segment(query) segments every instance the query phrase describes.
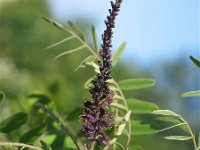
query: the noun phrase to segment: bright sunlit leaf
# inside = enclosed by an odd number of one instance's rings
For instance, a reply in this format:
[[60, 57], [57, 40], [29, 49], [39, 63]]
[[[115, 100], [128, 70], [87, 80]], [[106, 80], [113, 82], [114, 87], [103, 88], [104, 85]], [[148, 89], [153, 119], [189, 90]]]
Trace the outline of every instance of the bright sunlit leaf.
[[48, 144], [49, 144], [49, 145], [53, 143], [53, 142], [56, 138], [56, 135], [54, 134], [50, 135], [47, 135], [43, 137], [42, 136], [42, 141], [43, 141]]
[[123, 132], [125, 128], [126, 124], [126, 123], [129, 119], [131, 114], [131, 111], [128, 111], [122, 120], [122, 122], [119, 126], [116, 133], [114, 134], [117, 136], [121, 135]]
[[114, 103], [109, 104], [112, 106], [122, 110], [127, 110], [126, 107], [118, 103], [112, 102]]
[[193, 137], [189, 136], [165, 136], [164, 138], [168, 140], [181, 140], [182, 141], [189, 140]]
[[179, 115], [172, 111], [168, 110], [156, 110], [151, 113], [159, 115], [165, 115], [178, 117]]
[[76, 146], [71, 138], [72, 137], [67, 136], [65, 139], [65, 143], [64, 144], [67, 149], [76, 149]]

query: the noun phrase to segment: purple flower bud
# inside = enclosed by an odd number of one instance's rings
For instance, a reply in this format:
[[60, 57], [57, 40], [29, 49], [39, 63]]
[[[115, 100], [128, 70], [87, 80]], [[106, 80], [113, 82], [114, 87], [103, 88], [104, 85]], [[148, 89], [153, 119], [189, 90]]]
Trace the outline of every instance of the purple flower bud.
[[114, 115], [112, 114], [106, 114], [105, 116], [106, 118], [113, 119], [114, 117]]
[[109, 142], [105, 140], [103, 140], [102, 143], [103, 144], [107, 146], [108, 144], [109, 146]]
[[109, 136], [101, 129], [99, 129], [98, 133], [103, 136], [104, 139], [107, 140], [109, 139]]

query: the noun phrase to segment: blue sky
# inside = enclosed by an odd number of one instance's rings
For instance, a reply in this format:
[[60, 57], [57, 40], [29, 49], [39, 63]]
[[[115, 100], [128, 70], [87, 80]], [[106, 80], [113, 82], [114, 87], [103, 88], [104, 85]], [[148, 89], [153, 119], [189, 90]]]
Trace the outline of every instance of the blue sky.
[[[182, 54], [195, 56], [200, 57], [200, 0], [124, 0], [120, 14], [118, 17], [113, 40], [114, 50], [118, 47], [121, 42], [126, 41], [127, 45], [126, 50], [123, 56], [127, 58], [135, 60], [135, 59], [139, 62], [148, 64], [154, 61], [165, 60], [172, 59], [178, 57]], [[98, 0], [100, 1], [88, 0], [85, 1], [81, 0], [75, 0], [71, 1], [67, 0], [50, 0], [49, 3], [52, 10], [53, 14], [58, 21], [66, 21], [74, 16], [85, 19], [83, 18], [94, 20], [96, 25], [99, 38], [105, 27], [104, 22], [103, 24], [105, 18], [108, 13], [107, 10], [110, 6], [109, 0]]]

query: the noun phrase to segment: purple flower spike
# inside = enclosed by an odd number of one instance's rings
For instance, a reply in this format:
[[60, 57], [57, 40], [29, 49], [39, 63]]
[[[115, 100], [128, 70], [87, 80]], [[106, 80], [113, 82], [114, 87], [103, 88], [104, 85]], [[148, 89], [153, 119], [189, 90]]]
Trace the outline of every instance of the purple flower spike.
[[114, 93], [113, 91], [109, 89], [107, 81], [112, 78], [111, 73], [112, 66], [111, 61], [111, 52], [110, 48], [112, 47], [112, 40], [113, 32], [112, 30], [115, 26], [115, 22], [116, 16], [117, 16], [121, 6], [122, 0], [115, 0], [115, 3], [111, 1], [111, 5], [112, 9], [109, 9], [109, 15], [107, 16], [107, 20], [105, 20], [106, 28], [106, 29], [102, 35], [102, 41], [101, 48], [99, 54], [102, 60], [98, 61], [99, 67], [99, 72], [97, 75], [96, 80], [92, 81], [93, 86], [90, 90], [89, 88], [89, 93], [91, 94], [92, 100], [85, 100], [83, 109], [82, 109], [80, 117], [81, 117], [82, 122], [83, 126], [82, 128], [82, 132], [85, 133], [85, 138], [88, 149], [92, 146], [91, 142], [95, 142], [95, 141], [100, 145], [109, 145], [109, 137], [106, 131], [114, 125], [111, 120], [108, 123], [105, 119], [113, 119], [114, 116], [112, 114], [108, 114], [106, 110], [107, 106], [112, 103], [114, 97]]

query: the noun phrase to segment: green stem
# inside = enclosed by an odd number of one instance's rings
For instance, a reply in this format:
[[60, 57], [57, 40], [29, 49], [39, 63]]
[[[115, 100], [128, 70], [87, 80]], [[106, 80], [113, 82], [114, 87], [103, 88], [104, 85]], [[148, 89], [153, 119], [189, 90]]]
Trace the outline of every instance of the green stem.
[[99, 56], [94, 52], [90, 46], [77, 35], [77, 34], [70, 30], [66, 28], [62, 25], [48, 18], [44, 17], [42, 18], [44, 19], [48, 22], [55, 26], [61, 30], [66, 32], [70, 34], [80, 41], [82, 45], [83, 44], [91, 53], [92, 54], [99, 60], [100, 60]]
[[[128, 150], [128, 147], [131, 140], [131, 117], [129, 117], [128, 124], [128, 139], [126, 145], [126, 150]], [[126, 101], [125, 97], [121, 89], [115, 80], [113, 79], [114, 84], [115, 84], [119, 91], [120, 95], [121, 95], [125, 106], [127, 110], [128, 113], [128, 105]]]
[[181, 120], [185, 123], [187, 127], [192, 138], [193, 146], [194, 146], [194, 150], [198, 150], [197, 144], [195, 139], [195, 135], [192, 131], [192, 130], [189, 125], [187, 121], [180, 115], [179, 115]]
[[75, 133], [74, 132], [71, 128], [69, 123], [67, 122], [66, 122], [64, 127], [67, 134], [71, 137], [73, 141], [76, 145], [79, 150], [86, 150], [86, 147], [85, 147], [83, 142], [81, 142], [83, 141], [77, 138], [76, 137]]
[[36, 150], [43, 150], [45, 149], [41, 149], [41, 148], [30, 145], [24, 144], [25, 143], [20, 143], [6, 142], [0, 142], [0, 148], [3, 146], [7, 146], [8, 147], [12, 146], [13, 148], [13, 146], [18, 147], [22, 147], [31, 149]]
[[[115, 118], [117, 118], [118, 118], [118, 112], [119, 112], [117, 108], [116, 110], [115, 114]], [[116, 143], [117, 142], [113, 143], [113, 150], [116, 150]], [[117, 120], [115, 119], [115, 125], [117, 122]], [[114, 128], [114, 133], [116, 133], [116, 130]]]
[[95, 142], [93, 141], [90, 143], [90, 148], [89, 146], [88, 150], [93, 150], [94, 148]]
[[57, 121], [57, 123], [60, 127], [66, 134], [70, 136], [76, 146], [78, 150], [87, 150], [86, 146], [84, 144], [81, 139], [76, 138], [76, 134], [74, 132], [71, 128], [69, 123], [67, 121], [64, 126], [63, 122], [57, 117], [57, 116], [53, 114], [51, 110], [46, 106], [40, 103], [36, 103], [38, 104], [34, 104], [38, 107], [43, 109], [42, 110], [46, 112], [56, 123]]

